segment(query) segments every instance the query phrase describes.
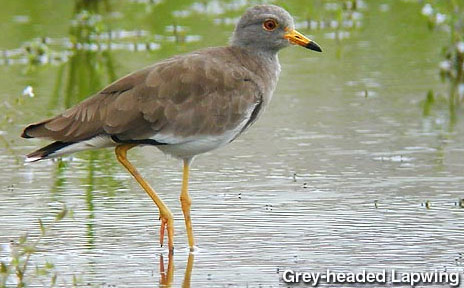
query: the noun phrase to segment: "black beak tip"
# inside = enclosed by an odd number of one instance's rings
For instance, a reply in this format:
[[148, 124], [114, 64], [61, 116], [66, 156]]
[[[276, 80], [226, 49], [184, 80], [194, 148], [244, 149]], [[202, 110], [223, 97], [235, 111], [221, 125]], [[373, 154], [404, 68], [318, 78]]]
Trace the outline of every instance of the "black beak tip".
[[311, 50], [319, 52], [322, 52], [322, 49], [321, 48], [316, 42], [312, 41], [308, 43], [305, 47]]

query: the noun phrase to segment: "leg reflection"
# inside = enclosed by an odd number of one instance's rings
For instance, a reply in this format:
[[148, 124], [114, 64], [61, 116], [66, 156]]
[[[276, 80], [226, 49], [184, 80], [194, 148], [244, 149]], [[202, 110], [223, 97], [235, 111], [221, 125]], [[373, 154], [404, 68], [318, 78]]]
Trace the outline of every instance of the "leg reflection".
[[[167, 271], [165, 268], [164, 262], [164, 258], [162, 254], [160, 256], [160, 287], [166, 288], [171, 287], [173, 281], [174, 275], [174, 260], [173, 253], [169, 253], [168, 256]], [[189, 253], [183, 281], [182, 288], [190, 288], [191, 278], [194, 262], [194, 254]]]
[[174, 263], [173, 258], [173, 253], [169, 253], [168, 256], [168, 263], [167, 272], [165, 269], [164, 263], [164, 259], [162, 253], [160, 256], [160, 287], [171, 287], [172, 282], [173, 278]]
[[193, 267], [194, 259], [194, 255], [193, 253], [189, 253], [184, 279], [183, 283], [182, 288], [190, 288], [191, 276]]

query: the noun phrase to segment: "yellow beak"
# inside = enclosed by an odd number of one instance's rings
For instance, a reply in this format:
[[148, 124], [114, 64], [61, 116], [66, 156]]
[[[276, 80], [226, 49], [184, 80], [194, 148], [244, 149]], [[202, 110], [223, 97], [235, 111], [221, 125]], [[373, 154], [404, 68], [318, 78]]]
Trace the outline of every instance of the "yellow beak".
[[287, 28], [285, 35], [284, 33], [284, 38], [289, 40], [290, 43], [302, 46], [311, 50], [317, 51], [318, 52], [322, 52], [322, 50], [320, 46], [315, 42], [311, 40], [299, 32], [295, 30], [291, 30]]

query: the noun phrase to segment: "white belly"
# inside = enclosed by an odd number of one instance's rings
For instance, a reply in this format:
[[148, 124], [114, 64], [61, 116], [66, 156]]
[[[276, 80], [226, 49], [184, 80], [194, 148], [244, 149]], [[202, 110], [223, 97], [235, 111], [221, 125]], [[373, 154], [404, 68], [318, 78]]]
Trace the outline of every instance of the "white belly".
[[161, 145], [156, 147], [165, 153], [169, 154], [177, 158], [186, 159], [191, 158], [196, 155], [210, 151], [223, 146], [230, 142], [235, 137], [229, 137], [225, 135], [220, 135], [218, 136], [201, 136], [193, 137], [188, 140], [184, 139], [183, 138], [184, 142], [177, 144]]
[[152, 137], [153, 140], [163, 143], [168, 143], [168, 145], [163, 145], [155, 146], [165, 153], [169, 154], [177, 158], [185, 159], [192, 158], [193, 156], [207, 152], [223, 146], [235, 139], [242, 131], [251, 116], [254, 106], [249, 108], [244, 118], [234, 129], [226, 131], [222, 134], [218, 135], [193, 135], [185, 138], [175, 136], [168, 134], [159, 133]]

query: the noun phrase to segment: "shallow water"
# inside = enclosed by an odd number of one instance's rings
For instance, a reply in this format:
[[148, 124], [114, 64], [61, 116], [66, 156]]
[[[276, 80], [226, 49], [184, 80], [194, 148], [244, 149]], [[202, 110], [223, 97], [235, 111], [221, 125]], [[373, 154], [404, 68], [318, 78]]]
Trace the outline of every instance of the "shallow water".
[[[321, 55], [294, 46], [281, 52], [282, 75], [271, 105], [261, 119], [244, 135], [228, 146], [196, 158], [191, 173], [192, 218], [198, 248], [190, 260], [180, 204], [181, 163], [152, 148], [139, 148], [130, 152], [130, 158], [175, 214], [175, 256], [170, 262], [173, 274], [172, 287], [262, 287], [284, 287], [280, 279], [284, 269], [303, 271], [348, 271], [392, 269], [407, 271], [464, 271], [464, 210], [457, 203], [464, 195], [464, 131], [462, 108], [451, 108], [445, 100], [450, 87], [438, 77], [441, 43], [448, 41], [445, 32], [429, 31], [420, 13], [421, 5], [412, 1], [366, 1], [360, 9], [360, 28], [300, 30], [315, 39], [325, 50]], [[22, 156], [47, 142], [18, 138], [25, 124], [45, 118], [86, 97], [114, 78], [163, 58], [202, 47], [225, 44], [233, 26], [232, 22], [244, 9], [244, 1], [214, 1], [206, 6], [190, 1], [147, 3], [136, 1], [124, 3], [107, 1], [95, 8], [104, 15], [104, 23], [117, 31], [137, 31], [141, 38], [122, 37], [115, 40], [123, 48], [104, 52], [79, 50], [67, 60], [45, 65], [27, 65], [22, 58], [0, 65], [0, 111], [4, 112], [0, 124], [0, 188], [0, 243], [5, 251], [11, 241], [28, 232], [33, 237], [39, 233], [38, 218], [49, 224], [63, 203], [74, 210], [74, 216], [57, 223], [39, 245], [39, 252], [32, 257], [32, 263], [53, 262], [61, 286], [71, 286], [73, 274], [79, 277], [80, 285], [100, 287], [164, 287], [160, 259], [168, 271], [167, 249], [159, 247], [159, 213], [151, 201], [114, 158], [112, 150], [80, 153], [59, 161], [46, 161], [24, 165]], [[36, 37], [65, 39], [74, 33], [71, 26], [80, 2], [60, 2], [39, 7], [36, 1], [6, 2], [0, 16], [7, 41], [0, 43], [0, 49], [11, 52]], [[285, 1], [288, 9], [301, 23], [310, 12], [318, 18], [331, 17], [330, 6], [316, 0], [311, 6], [301, 1]], [[154, 51], [134, 51], [123, 43], [159, 43]], [[426, 113], [423, 102], [429, 89], [441, 96]], [[52, 48], [62, 56], [67, 39]], [[29, 84], [33, 88], [34, 98], [21, 94]], [[42, 286], [40, 281], [31, 278], [31, 286]], [[331, 39], [337, 32], [349, 38]], [[173, 23], [185, 28], [172, 28]]]

